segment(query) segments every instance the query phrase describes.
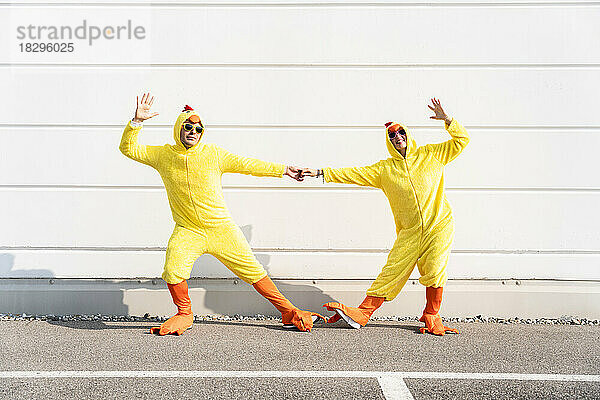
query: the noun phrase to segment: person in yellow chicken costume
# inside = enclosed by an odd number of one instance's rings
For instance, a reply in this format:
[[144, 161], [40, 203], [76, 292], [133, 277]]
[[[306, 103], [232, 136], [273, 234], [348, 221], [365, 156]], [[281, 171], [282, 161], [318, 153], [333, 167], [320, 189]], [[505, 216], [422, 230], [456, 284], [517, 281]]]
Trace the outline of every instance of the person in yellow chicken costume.
[[450, 205], [444, 193], [444, 166], [457, 157], [468, 143], [469, 138], [463, 126], [446, 115], [439, 101], [434, 98], [428, 107], [436, 114], [430, 118], [445, 121], [445, 126], [452, 139], [445, 142], [418, 147], [407, 127], [400, 123], [386, 122], [386, 146], [391, 157], [369, 166], [349, 168], [302, 169], [302, 176], [323, 176], [324, 181], [374, 187], [381, 189], [388, 198], [395, 221], [397, 237], [381, 272], [368, 290], [365, 300], [357, 307], [349, 307], [337, 302], [329, 302], [323, 306], [337, 313], [328, 320], [334, 323], [341, 318], [356, 329], [365, 326], [373, 313], [385, 301], [392, 301], [404, 286], [416, 265], [421, 276], [419, 280], [426, 288], [426, 305], [420, 321], [425, 323], [425, 327], [420, 329], [422, 333], [427, 332], [437, 335], [443, 335], [448, 331], [459, 333], [456, 329], [445, 327], [438, 312], [441, 305], [443, 288], [447, 280], [446, 268], [454, 236], [454, 222]]
[[284, 326], [297, 328], [302, 331], [310, 331], [317, 318], [326, 319], [318, 314], [300, 310], [282, 295], [268, 276], [262, 265], [257, 261], [240, 229], [234, 222], [225, 204], [221, 183], [222, 173], [239, 173], [260, 176], [281, 177], [285, 174], [297, 180], [303, 180], [296, 168], [235, 155], [213, 144], [201, 143], [204, 127], [198, 115], [188, 106], [179, 114], [173, 128], [174, 145], [150, 146], [138, 144], [138, 137], [143, 121], [159, 114], [150, 110], [155, 98], [148, 93], [137, 99], [136, 115], [125, 127], [119, 148], [125, 156], [150, 166], [157, 170], [164, 183], [175, 225], [167, 247], [163, 278], [166, 282], [174, 303], [179, 311], [159, 327], [151, 327], [151, 332], [161, 335], [172, 334], [180, 335], [193, 325], [193, 317], [187, 283], [195, 260], [204, 253], [212, 254], [242, 280], [251, 285], [281, 312]]

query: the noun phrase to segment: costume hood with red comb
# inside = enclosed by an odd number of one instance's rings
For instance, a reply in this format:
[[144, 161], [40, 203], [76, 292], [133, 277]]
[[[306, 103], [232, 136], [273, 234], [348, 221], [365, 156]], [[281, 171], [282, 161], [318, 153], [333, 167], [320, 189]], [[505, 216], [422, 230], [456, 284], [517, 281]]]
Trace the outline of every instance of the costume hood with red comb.
[[193, 146], [188, 149], [182, 144], [180, 137], [180, 133], [181, 127], [186, 120], [190, 120], [190, 122], [195, 123], [200, 123], [200, 125], [204, 127], [198, 114], [189, 105], [185, 105], [182, 111], [177, 118], [173, 130], [173, 135], [175, 142], [175, 149], [180, 150], [186, 151], [194, 150], [200, 146], [200, 140]]
[[399, 159], [404, 159], [401, 154], [394, 146], [389, 138], [388, 133], [388, 129], [397, 129], [398, 126], [403, 129], [406, 133], [407, 148], [406, 149], [406, 159], [414, 155], [417, 149], [417, 144], [407, 128], [404, 124], [396, 122], [387, 122], [385, 125], [386, 128], [385, 133], [386, 146], [390, 155], [394, 158]]

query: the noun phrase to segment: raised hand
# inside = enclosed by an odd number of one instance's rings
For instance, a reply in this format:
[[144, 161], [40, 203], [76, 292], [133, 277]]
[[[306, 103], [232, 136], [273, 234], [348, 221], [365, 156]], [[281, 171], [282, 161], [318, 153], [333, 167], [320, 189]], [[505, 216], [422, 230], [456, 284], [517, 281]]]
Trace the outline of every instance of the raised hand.
[[303, 169], [293, 166], [287, 166], [285, 171], [284, 174], [297, 181], [302, 181], [304, 180]]
[[431, 99], [433, 107], [430, 105], [428, 105], [428, 108], [432, 110], [435, 114], [436, 115], [429, 117], [432, 119], [443, 120], [449, 124], [451, 120], [444, 111], [439, 100], [435, 98]]
[[154, 101], [154, 96], [150, 97], [150, 93], [144, 93], [140, 102], [139, 96], [136, 96], [136, 107], [135, 116], [133, 120], [136, 122], [142, 122], [155, 116], [160, 113], [155, 112], [151, 112], [151, 107]]

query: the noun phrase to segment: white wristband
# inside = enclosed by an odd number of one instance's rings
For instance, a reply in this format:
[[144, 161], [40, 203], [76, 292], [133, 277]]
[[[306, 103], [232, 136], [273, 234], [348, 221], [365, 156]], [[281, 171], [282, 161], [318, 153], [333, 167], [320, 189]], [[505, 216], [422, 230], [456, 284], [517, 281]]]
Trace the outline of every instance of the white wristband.
[[132, 120], [130, 121], [130, 125], [133, 127], [137, 127], [142, 126], [142, 122], [137, 122]]

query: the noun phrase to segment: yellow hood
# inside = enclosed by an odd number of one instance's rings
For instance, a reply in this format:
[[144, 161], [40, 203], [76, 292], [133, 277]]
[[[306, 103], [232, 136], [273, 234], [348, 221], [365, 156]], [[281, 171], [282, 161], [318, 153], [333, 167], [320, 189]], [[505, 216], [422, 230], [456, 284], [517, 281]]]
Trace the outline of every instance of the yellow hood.
[[[399, 122], [394, 122], [391, 124], [397, 124], [401, 126], [404, 130], [406, 132], [407, 140], [406, 159], [414, 155], [417, 149], [417, 144], [407, 127], [403, 124]], [[404, 159], [400, 153], [393, 145], [390, 140], [387, 131], [387, 127], [385, 130], [385, 138], [387, 149], [392, 158], [397, 159]]]
[[[182, 144], [180, 137], [180, 132], [182, 124], [189, 118], [193, 115], [196, 115], [200, 120], [200, 125], [204, 126], [198, 114], [191, 108], [182, 112], [181, 112], [177, 118], [173, 128], [173, 136], [175, 143], [174, 148], [179, 151], [193, 151], [201, 147], [201, 141], [204, 131], [198, 142], [193, 146], [188, 149]], [[185, 107], [188, 108], [188, 106]]]

